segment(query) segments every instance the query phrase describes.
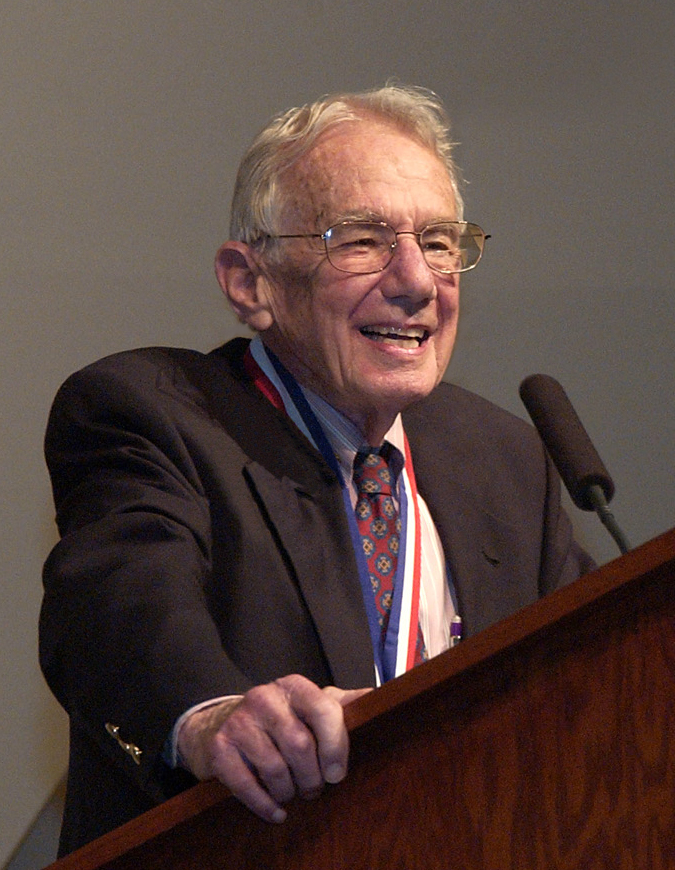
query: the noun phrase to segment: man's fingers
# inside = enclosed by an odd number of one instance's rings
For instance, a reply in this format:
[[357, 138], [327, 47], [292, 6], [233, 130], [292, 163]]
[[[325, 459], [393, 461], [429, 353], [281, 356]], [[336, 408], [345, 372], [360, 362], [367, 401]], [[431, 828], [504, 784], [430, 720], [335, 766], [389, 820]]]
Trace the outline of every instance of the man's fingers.
[[[251, 810], [266, 820], [280, 823], [287, 816], [280, 806], [295, 795], [296, 787], [289, 767], [276, 744], [261, 724], [260, 718], [243, 703], [222, 724], [216, 737], [216, 750], [214, 754], [213, 773], [238, 798]], [[257, 693], [257, 689], [253, 693], [254, 706], [258, 706]]]
[[314, 765], [306, 766], [309, 759], [313, 762], [317, 757], [320, 770], [317, 790], [325, 783], [339, 783], [347, 773], [349, 742], [344, 720], [343, 706], [371, 690], [370, 688], [345, 690], [332, 686], [322, 689], [300, 675], [292, 675], [276, 681], [286, 692], [289, 705], [299, 719], [305, 722], [312, 734], [315, 742], [314, 754], [310, 756], [302, 752], [298, 756], [298, 766], [292, 765], [292, 769], [301, 793], [310, 795], [315, 771]]
[[323, 692], [338, 701], [338, 702], [343, 708], [353, 701], [373, 691], [372, 687], [348, 690], [341, 689], [334, 686], [328, 686], [323, 689]]
[[[336, 783], [342, 780], [346, 774], [349, 748], [342, 707], [339, 701], [333, 693], [320, 689], [314, 684], [302, 677], [293, 675], [277, 681], [286, 693], [289, 705], [299, 719], [305, 723], [313, 736], [315, 743], [312, 761], [318, 764], [320, 786], [323, 782]], [[311, 791], [314, 769], [307, 767], [309, 756], [302, 752], [298, 757], [297, 765], [292, 768], [297, 783], [301, 791]], [[298, 780], [298, 774], [301, 778], [302, 786]]]
[[326, 696], [314, 683], [299, 675], [291, 675], [277, 680], [274, 685], [282, 694], [284, 700], [283, 713], [274, 723], [268, 723], [270, 735], [278, 747], [289, 768], [298, 792], [305, 798], [312, 798], [319, 794], [326, 780], [321, 762], [323, 745], [327, 741], [333, 744], [339, 740], [340, 729], [345, 730], [341, 709], [337, 703]]
[[297, 793], [306, 798], [318, 796], [325, 782], [336, 783], [346, 776], [348, 755], [348, 737], [344, 722], [343, 706], [370, 690], [343, 690], [333, 687], [321, 689], [303, 676], [291, 675], [266, 685], [253, 688], [233, 704], [199, 712], [187, 719], [179, 735], [179, 747], [190, 768], [200, 778], [217, 777], [251, 810], [267, 821], [280, 822], [287, 816], [281, 806]]
[[[222, 783], [228, 787], [232, 794], [253, 812], [264, 820], [274, 823], [280, 823], [286, 820], [287, 812], [279, 805], [284, 799], [275, 800], [272, 796], [260, 783], [245, 760], [232, 744], [228, 744], [222, 751], [214, 770], [214, 774]], [[291, 799], [287, 796], [285, 800]]]
[[325, 781], [329, 783], [338, 783], [346, 776], [349, 750], [349, 739], [344, 720], [344, 714], [343, 710], [346, 705], [372, 690], [371, 688], [367, 688], [351, 690], [345, 690], [330, 686], [323, 689], [324, 694], [330, 699], [338, 704], [340, 709], [339, 720], [339, 729], [336, 742], [327, 741], [324, 745], [319, 740], [319, 755], [321, 766]]
[[302, 793], [306, 791], [314, 792], [322, 786], [320, 770], [317, 762], [314, 740], [306, 725], [293, 714], [285, 703], [279, 704], [272, 687], [260, 687], [251, 691], [251, 710], [242, 705], [224, 724], [219, 736], [230, 746], [240, 753], [275, 800], [280, 803], [290, 800], [298, 787]]

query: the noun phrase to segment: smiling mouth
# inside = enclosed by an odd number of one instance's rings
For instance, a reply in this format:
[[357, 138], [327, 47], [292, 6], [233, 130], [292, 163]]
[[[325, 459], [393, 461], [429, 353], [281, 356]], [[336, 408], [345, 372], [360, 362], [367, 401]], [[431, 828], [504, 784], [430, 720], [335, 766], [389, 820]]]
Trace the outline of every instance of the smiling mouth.
[[419, 347], [429, 338], [429, 331], [420, 327], [401, 328], [369, 326], [365, 327], [360, 330], [361, 334], [373, 341], [407, 349], [414, 349]]

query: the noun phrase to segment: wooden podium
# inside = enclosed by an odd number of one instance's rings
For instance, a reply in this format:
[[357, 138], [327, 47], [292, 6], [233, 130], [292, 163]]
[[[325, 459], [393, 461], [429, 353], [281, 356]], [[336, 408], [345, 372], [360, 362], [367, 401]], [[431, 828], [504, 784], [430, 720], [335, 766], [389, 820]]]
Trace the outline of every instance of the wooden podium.
[[507, 619], [350, 705], [345, 711], [351, 740], [350, 772], [344, 783], [329, 787], [317, 801], [291, 803], [287, 822], [277, 827], [258, 820], [214, 781], [199, 785], [50, 866], [52, 870], [144, 870], [235, 868], [318, 870], [361, 868], [456, 870], [587, 870], [662, 870], [675, 867], [675, 529]]

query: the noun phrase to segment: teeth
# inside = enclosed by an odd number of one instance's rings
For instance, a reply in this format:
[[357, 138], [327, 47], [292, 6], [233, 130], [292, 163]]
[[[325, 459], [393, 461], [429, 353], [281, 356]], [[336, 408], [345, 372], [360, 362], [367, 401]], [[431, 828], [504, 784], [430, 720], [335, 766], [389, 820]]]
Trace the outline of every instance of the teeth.
[[394, 344], [401, 348], [406, 348], [411, 349], [419, 347], [424, 340], [428, 337], [428, 332], [424, 329], [420, 327], [399, 328], [395, 327], [375, 326], [362, 328], [362, 334], [374, 341]]
[[363, 332], [372, 333], [384, 336], [393, 335], [409, 338], [421, 340], [425, 337], [425, 330], [419, 327], [403, 328], [371, 326], [373, 327], [367, 327], [362, 330]]

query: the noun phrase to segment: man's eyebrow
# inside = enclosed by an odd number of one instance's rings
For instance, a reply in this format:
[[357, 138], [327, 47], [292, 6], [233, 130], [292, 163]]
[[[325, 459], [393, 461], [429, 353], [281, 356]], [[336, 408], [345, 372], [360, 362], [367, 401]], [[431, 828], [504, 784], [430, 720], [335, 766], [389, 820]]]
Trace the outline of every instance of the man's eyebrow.
[[332, 225], [346, 221], [388, 222], [382, 214], [372, 211], [348, 211], [333, 216]]

